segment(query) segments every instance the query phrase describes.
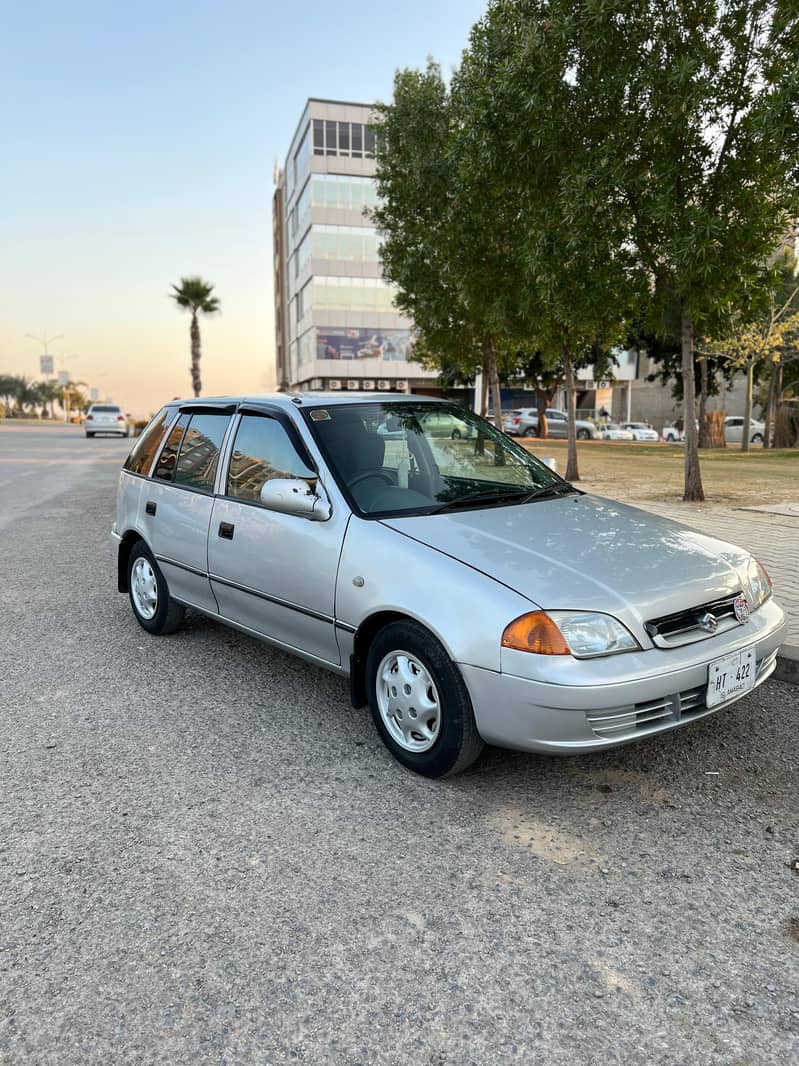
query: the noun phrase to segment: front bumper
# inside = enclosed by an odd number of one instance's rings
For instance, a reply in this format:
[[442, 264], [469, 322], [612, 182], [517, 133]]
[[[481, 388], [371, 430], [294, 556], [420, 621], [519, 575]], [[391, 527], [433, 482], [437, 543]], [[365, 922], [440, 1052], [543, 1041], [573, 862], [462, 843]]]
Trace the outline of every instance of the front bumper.
[[[459, 664], [472, 700], [478, 731], [487, 743], [518, 750], [556, 754], [572, 754], [609, 749], [680, 726], [728, 707], [741, 696], [709, 709], [705, 704], [709, 662], [741, 647], [754, 647], [757, 665], [756, 686], [766, 680], [776, 668], [776, 656], [787, 629], [782, 610], [771, 600], [759, 610], [765, 611], [748, 643], [738, 634], [735, 643], [708, 641], [679, 650], [685, 663], [678, 666], [673, 652], [655, 650], [636, 656], [639, 663], [651, 656], [655, 669], [614, 682], [608, 670], [615, 659], [620, 669], [626, 656], [582, 661], [561, 659], [562, 665], [573, 664], [574, 683], [556, 683]], [[662, 665], [671, 658], [675, 668], [669, 670]]]

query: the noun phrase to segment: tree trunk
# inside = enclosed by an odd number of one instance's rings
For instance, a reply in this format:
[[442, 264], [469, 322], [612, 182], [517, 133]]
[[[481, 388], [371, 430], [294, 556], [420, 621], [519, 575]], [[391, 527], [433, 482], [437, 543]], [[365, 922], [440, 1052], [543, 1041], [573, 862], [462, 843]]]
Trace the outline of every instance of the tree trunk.
[[546, 416], [546, 410], [550, 403], [549, 394], [547, 391], [536, 388], [535, 394], [536, 398], [537, 422], [537, 427], [536, 436], [545, 440], [548, 436], [548, 424]]
[[190, 330], [191, 346], [191, 370], [192, 386], [195, 398], [200, 396], [202, 388], [200, 370], [201, 346], [200, 337], [200, 333], [196, 310], [192, 312], [192, 317]]
[[771, 439], [772, 431], [774, 424], [775, 390], [777, 370], [777, 362], [772, 362], [769, 380], [768, 395], [766, 407], [763, 445], [764, 449], [768, 449], [772, 447]]
[[751, 421], [753, 398], [753, 388], [754, 360], [751, 358], [746, 367], [747, 372], [745, 402], [743, 429], [742, 434], [741, 451], [746, 452], [750, 451]]
[[691, 312], [682, 300], [681, 311], [682, 379], [683, 384], [685, 448], [684, 465], [684, 501], [703, 501], [704, 497], [698, 453], [698, 438], [696, 422], [695, 378], [694, 359], [694, 333]]
[[579, 476], [577, 456], [576, 429], [576, 401], [573, 369], [570, 350], [567, 345], [563, 346], [563, 357], [567, 398], [567, 410], [568, 420], [567, 424], [568, 444], [567, 465], [565, 475], [567, 481], [579, 481]]
[[709, 448], [709, 437], [707, 423], [708, 377], [708, 367], [706, 357], [700, 358], [700, 390], [699, 413], [699, 448]]
[[501, 396], [497, 360], [493, 337], [489, 335], [486, 341], [486, 367], [489, 379], [493, 408], [493, 416], [494, 424], [498, 429], [502, 429], [502, 417]]

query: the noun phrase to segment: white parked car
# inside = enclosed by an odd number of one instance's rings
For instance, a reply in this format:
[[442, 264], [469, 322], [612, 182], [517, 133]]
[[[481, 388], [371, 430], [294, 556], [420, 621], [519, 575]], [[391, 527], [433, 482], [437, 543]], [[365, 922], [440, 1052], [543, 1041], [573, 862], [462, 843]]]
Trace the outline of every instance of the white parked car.
[[122, 408], [116, 405], [108, 404], [92, 404], [86, 415], [85, 422], [85, 437], [93, 437], [98, 433], [111, 434], [117, 434], [124, 437], [129, 436], [129, 430], [127, 418]]
[[657, 432], [648, 423], [640, 422], [629, 422], [622, 424], [622, 428], [631, 432], [635, 441], [651, 442], [656, 443], [660, 441], [660, 437]]
[[661, 438], [664, 443], [679, 443], [684, 440], [684, 432], [679, 429], [674, 423], [667, 423], [662, 430]]
[[[743, 430], [744, 418], [741, 416], [729, 416], [725, 418], [725, 429], [724, 431], [726, 443], [741, 443], [743, 439]], [[765, 437], [765, 423], [750, 418], [750, 438], [751, 443], [762, 444]]]
[[601, 439], [609, 441], [632, 441], [635, 439], [633, 433], [629, 430], [617, 424], [611, 423], [607, 423], [601, 430]]

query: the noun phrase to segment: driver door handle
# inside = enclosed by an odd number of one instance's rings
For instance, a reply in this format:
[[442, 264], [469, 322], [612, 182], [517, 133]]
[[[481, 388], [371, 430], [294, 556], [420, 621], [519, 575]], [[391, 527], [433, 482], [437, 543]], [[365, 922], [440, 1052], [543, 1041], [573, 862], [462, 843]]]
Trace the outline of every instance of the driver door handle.
[[234, 535], [234, 524], [225, 522], [220, 522], [218, 532], [218, 536], [223, 539], [232, 540]]

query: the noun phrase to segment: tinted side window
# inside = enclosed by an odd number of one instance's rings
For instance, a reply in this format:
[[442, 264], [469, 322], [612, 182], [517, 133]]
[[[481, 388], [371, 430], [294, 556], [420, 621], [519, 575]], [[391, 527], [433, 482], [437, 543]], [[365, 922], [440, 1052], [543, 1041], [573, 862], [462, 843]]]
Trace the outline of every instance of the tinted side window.
[[191, 416], [185, 414], [180, 416], [171, 430], [159, 457], [153, 476], [166, 481], [170, 481], [174, 479], [177, 456], [185, 429]]
[[182, 441], [174, 479], [175, 483], [208, 492], [213, 491], [215, 477], [220, 447], [229, 422], [229, 416], [221, 414], [193, 414]]
[[155, 416], [137, 440], [123, 468], [135, 474], [147, 474], [152, 464], [153, 459], [171, 422], [177, 413], [176, 409], [165, 407]]
[[315, 481], [317, 474], [305, 465], [298, 455], [286, 431], [277, 420], [266, 417], [244, 415], [237, 431], [230, 462], [227, 481], [227, 496], [258, 502], [261, 489], [266, 482], [275, 478], [299, 478]]

